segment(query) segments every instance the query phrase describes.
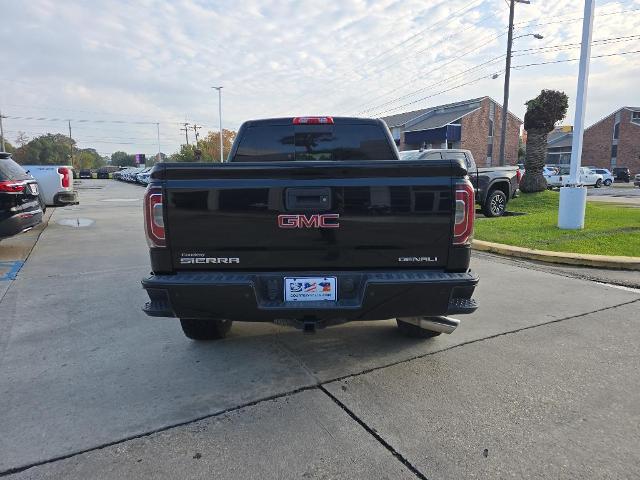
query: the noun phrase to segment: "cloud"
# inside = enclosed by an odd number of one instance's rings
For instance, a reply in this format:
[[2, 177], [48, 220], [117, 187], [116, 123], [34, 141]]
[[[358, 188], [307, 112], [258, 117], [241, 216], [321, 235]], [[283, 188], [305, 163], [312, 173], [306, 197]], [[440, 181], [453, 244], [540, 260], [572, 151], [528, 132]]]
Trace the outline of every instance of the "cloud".
[[[56, 2], [49, 0], [33, 0], [27, 3], [5, 2], [0, 40], [4, 46], [3, 66], [11, 75], [0, 79], [0, 107], [6, 115], [85, 119], [127, 119], [161, 123], [163, 150], [173, 152], [184, 138], [177, 124], [185, 119], [215, 130], [217, 123], [217, 94], [209, 87], [223, 84], [224, 127], [236, 129], [243, 120], [255, 117], [307, 114], [355, 114], [364, 109], [372, 116], [408, 103], [417, 108], [484, 95], [502, 100], [502, 77], [492, 81], [489, 76], [504, 69], [503, 59], [474, 68], [505, 53], [507, 10], [502, 1], [355, 0], [336, 2], [262, 0], [258, 2], [222, 0]], [[516, 14], [516, 36], [539, 31], [546, 37], [540, 42], [524, 36], [514, 42], [514, 66], [578, 57], [579, 49], [524, 50], [580, 42], [582, 0], [552, 2], [537, 0], [530, 5], [518, 4]], [[592, 63], [587, 120], [592, 122], [625, 104], [640, 104], [639, 91], [633, 81], [640, 77], [640, 56], [597, 58]], [[534, 66], [512, 72], [511, 106], [514, 113], [523, 118], [525, 101], [544, 88], [564, 89], [573, 101], [578, 62]], [[156, 126], [94, 124], [88, 121], [75, 127], [81, 146], [95, 146], [105, 154], [118, 149], [153, 152]], [[598, 2], [593, 39], [620, 37], [640, 31], [640, 0]], [[23, 130], [34, 133], [65, 128], [66, 122], [5, 120], [10, 131]], [[594, 55], [640, 50], [638, 38], [593, 46]], [[453, 88], [480, 77], [486, 78], [459, 88]], [[622, 15], [614, 12], [639, 9]]]

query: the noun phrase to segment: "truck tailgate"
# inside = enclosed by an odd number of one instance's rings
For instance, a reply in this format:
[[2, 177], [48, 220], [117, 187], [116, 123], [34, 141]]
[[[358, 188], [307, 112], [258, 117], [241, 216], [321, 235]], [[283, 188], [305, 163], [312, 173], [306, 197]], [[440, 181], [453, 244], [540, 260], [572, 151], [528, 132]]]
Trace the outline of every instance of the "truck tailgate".
[[461, 164], [451, 161], [392, 161], [303, 162], [202, 164], [164, 164], [154, 172], [154, 178], [162, 180], [164, 192], [164, 221], [174, 270], [332, 270], [398, 268], [443, 268], [446, 264], [452, 237], [454, 207], [453, 182], [467, 174]]

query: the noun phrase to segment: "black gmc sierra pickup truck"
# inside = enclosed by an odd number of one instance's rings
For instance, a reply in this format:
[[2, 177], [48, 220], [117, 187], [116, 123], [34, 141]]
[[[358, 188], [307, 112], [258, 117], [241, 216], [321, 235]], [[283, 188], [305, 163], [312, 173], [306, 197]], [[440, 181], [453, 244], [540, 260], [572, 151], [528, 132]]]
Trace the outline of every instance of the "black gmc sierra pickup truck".
[[401, 333], [424, 338], [454, 331], [459, 321], [446, 315], [471, 313], [478, 307], [472, 296], [479, 279], [469, 268], [474, 219], [474, 189], [468, 178], [466, 162], [454, 159], [401, 161], [386, 124], [376, 119], [325, 117], [299, 117], [248, 121], [241, 126], [226, 163], [160, 163], [154, 167], [144, 201], [145, 229], [150, 251], [152, 274], [141, 281], [150, 299], [143, 309], [150, 316], [179, 317], [185, 335], [198, 341], [225, 337], [233, 321], [272, 322], [296, 326], [310, 333], [319, 327], [351, 321], [396, 318]]

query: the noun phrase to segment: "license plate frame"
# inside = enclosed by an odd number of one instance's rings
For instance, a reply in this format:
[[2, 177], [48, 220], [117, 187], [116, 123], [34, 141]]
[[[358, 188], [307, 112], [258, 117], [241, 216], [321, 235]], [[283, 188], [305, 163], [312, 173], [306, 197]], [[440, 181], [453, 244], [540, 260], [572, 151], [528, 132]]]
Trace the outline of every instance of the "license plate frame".
[[304, 276], [300, 277], [284, 277], [284, 302], [316, 302], [337, 301], [337, 277], [325, 276]]

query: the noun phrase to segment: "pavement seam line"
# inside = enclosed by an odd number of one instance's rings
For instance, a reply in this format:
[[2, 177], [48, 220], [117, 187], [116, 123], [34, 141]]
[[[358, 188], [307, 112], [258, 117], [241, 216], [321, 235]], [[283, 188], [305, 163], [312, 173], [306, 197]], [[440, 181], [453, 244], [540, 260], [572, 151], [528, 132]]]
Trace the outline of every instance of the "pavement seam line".
[[294, 395], [301, 392], [317, 389], [325, 391], [324, 385], [345, 380], [409, 362], [468, 345], [532, 329], [566, 321], [640, 302], [640, 298], [591, 311], [520, 328], [450, 346], [442, 349], [422, 354], [380, 366], [368, 369], [355, 373], [333, 378], [322, 382], [301, 387], [290, 391], [261, 398], [216, 412], [162, 427], [138, 434], [133, 435], [92, 447], [21, 466], [8, 469], [0, 472], [0, 478], [36, 467], [52, 463], [124, 443], [128, 441], [146, 437], [175, 428], [192, 424], [204, 420], [217, 417], [265, 402]]
[[29, 469], [53, 463], [71, 458], [88, 453], [124, 443], [129, 441], [147, 437], [159, 433], [169, 430], [193, 424], [205, 420], [217, 417], [266, 402], [291, 396], [306, 391], [317, 389], [319, 384], [312, 384], [294, 390], [257, 399], [253, 401], [225, 409], [220, 411], [177, 423], [161, 427], [142, 433], [129, 436], [92, 447], [57, 456], [49, 459], [31, 463], [29, 464], [0, 471], [0, 477], [11, 475], [25, 471]]
[[352, 419], [357, 423], [381, 445], [392, 454], [392, 456], [398, 460], [418, 478], [421, 480], [428, 480], [428, 478], [416, 467], [383, 438], [377, 431], [370, 427], [351, 410], [342, 402], [325, 388], [323, 384], [319, 384], [318, 389], [325, 393], [328, 397]]
[[640, 302], [639, 298], [608, 307], [605, 307], [588, 312], [552, 320], [534, 325], [525, 326], [517, 329], [511, 330], [488, 336], [471, 340], [457, 344], [441, 349], [421, 354], [405, 359], [396, 361], [382, 366], [374, 367], [359, 372], [346, 375], [322, 382], [322, 385], [334, 382], [337, 382], [363, 375], [387, 368], [399, 365], [440, 353], [473, 344], [500, 337], [518, 333], [524, 331], [558, 323], [613, 309], [635, 303]]

